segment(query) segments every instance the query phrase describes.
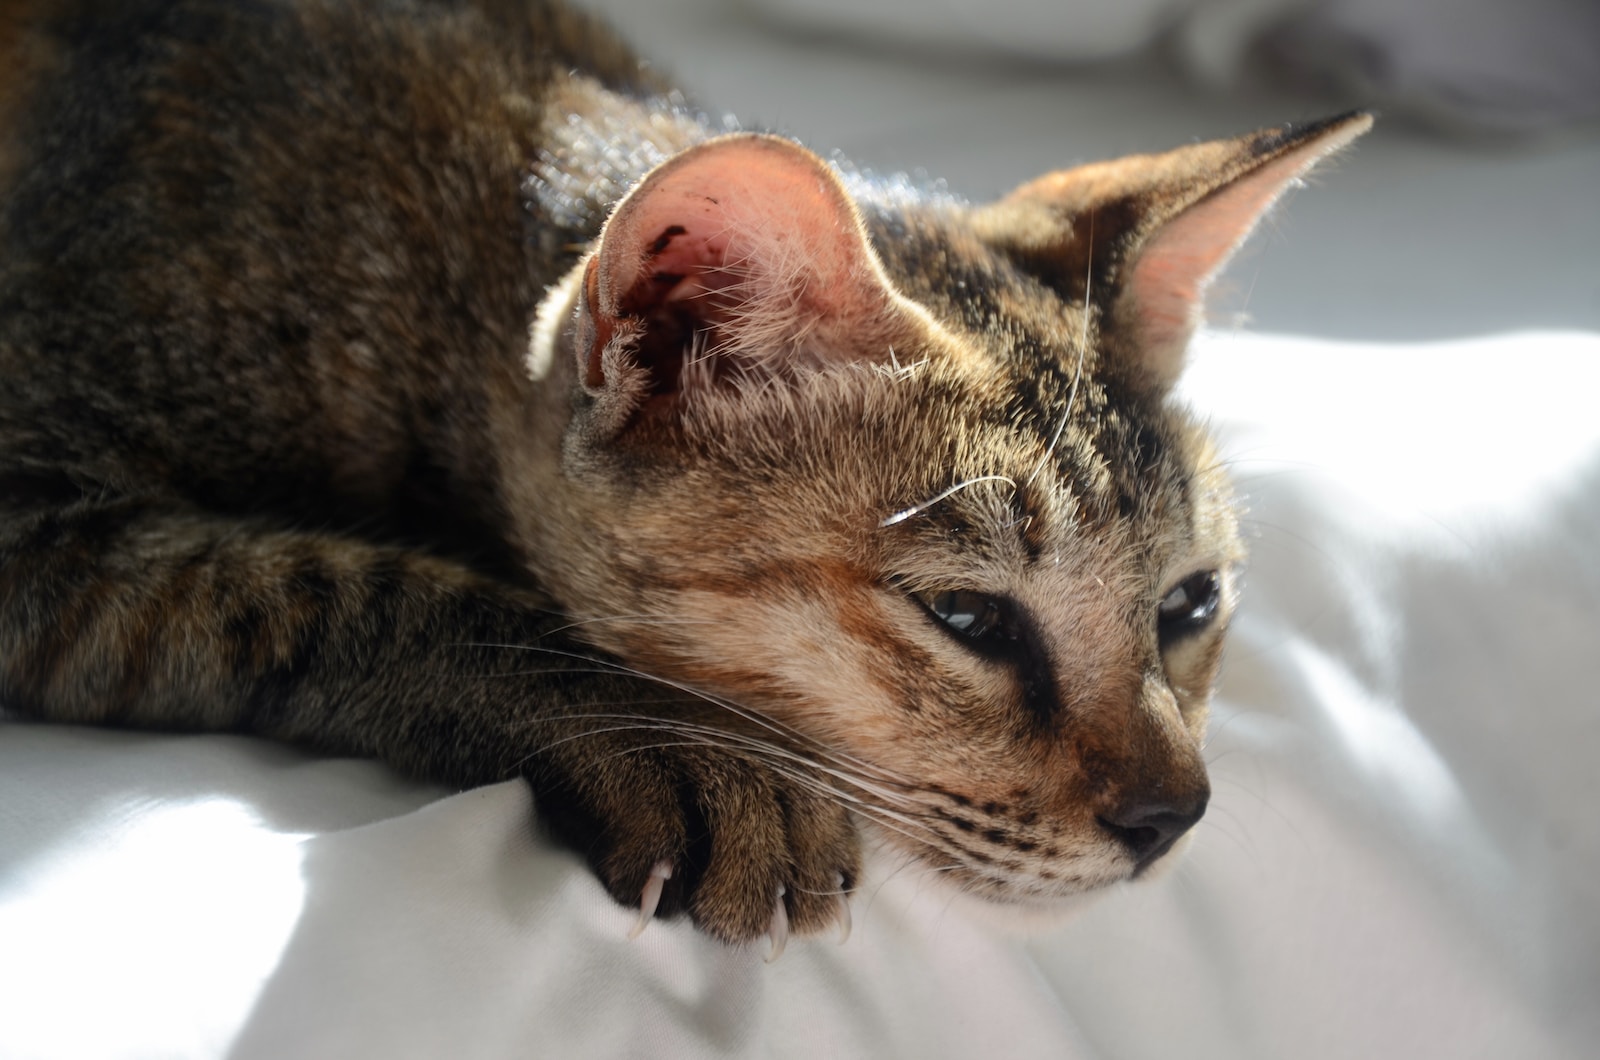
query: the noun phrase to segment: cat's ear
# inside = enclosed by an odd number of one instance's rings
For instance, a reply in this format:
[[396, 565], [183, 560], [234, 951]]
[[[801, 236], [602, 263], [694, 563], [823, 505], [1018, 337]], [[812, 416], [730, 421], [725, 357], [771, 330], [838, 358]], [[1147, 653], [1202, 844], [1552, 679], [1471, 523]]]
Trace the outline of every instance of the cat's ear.
[[983, 238], [1073, 303], [1091, 298], [1105, 312], [1101, 329], [1108, 366], [1147, 388], [1166, 389], [1181, 371], [1186, 345], [1199, 320], [1205, 288], [1281, 193], [1316, 163], [1366, 131], [1373, 124], [1370, 115], [1357, 113], [1309, 124], [1266, 129], [1238, 139], [1190, 145], [1164, 154], [1130, 157], [1053, 173], [1024, 185], [1001, 200], [976, 212], [974, 219]]
[[911, 324], [904, 300], [894, 292], [869, 244], [854, 204], [826, 162], [791, 141], [765, 135], [736, 135], [711, 140], [680, 153], [650, 172], [621, 202], [605, 226], [597, 249], [587, 265], [579, 302], [575, 350], [582, 379], [591, 392], [615, 395], [635, 405], [744, 377], [768, 377], [803, 366], [850, 358], [886, 358], [898, 331]]

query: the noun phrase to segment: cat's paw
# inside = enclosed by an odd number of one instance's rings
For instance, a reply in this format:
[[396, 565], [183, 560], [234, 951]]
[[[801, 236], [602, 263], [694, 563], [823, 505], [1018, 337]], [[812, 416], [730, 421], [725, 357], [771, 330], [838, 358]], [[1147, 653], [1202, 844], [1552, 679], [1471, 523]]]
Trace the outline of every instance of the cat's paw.
[[640, 928], [653, 917], [687, 912], [699, 927], [721, 940], [738, 943], [768, 935], [774, 957], [791, 933], [849, 932], [848, 897], [860, 874], [860, 842], [850, 815], [824, 776], [797, 765], [771, 766], [720, 747], [636, 747], [555, 778], [543, 770], [530, 773], [540, 812], [558, 836], [584, 854], [616, 901], [640, 911]]

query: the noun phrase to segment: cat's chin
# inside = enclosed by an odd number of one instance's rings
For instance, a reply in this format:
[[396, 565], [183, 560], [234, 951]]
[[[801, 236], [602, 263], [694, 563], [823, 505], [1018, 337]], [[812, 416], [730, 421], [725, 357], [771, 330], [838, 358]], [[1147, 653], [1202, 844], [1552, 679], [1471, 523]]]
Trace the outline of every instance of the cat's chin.
[[[914, 892], [905, 895], [908, 904], [931, 903], [941, 911], [956, 912], [965, 919], [1002, 934], [1028, 936], [1060, 929], [1107, 895], [1127, 887], [1137, 887], [1166, 877], [1183, 861], [1193, 841], [1193, 832], [1179, 839], [1170, 851], [1135, 875], [1096, 886], [1082, 892], [1046, 899], [1031, 897], [1013, 900], [972, 892], [937, 874], [924, 875], [886, 864], [900, 859], [894, 855], [885, 856], [882, 844], [862, 890], [869, 894], [881, 889], [892, 891], [909, 886]], [[874, 867], [882, 870], [882, 876], [872, 871]]]

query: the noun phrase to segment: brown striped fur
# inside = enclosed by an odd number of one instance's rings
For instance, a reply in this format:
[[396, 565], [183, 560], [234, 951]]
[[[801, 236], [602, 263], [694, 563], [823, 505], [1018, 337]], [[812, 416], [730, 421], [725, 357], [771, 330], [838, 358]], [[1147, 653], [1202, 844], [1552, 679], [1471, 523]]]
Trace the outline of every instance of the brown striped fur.
[[[0, 708], [47, 720], [166, 729], [249, 731], [463, 786], [526, 776], [549, 827], [584, 852], [618, 900], [637, 903], [654, 865], [673, 867], [661, 904], [731, 941], [767, 932], [776, 912], [803, 932], [829, 925], [860, 876], [859, 827], [968, 892], [1037, 908], [1150, 868], [1200, 814], [1208, 791], [1199, 745], [1241, 554], [1228, 487], [1210, 443], [1169, 393], [1203, 284], [1285, 183], [1366, 126], [1359, 116], [1053, 175], [982, 208], [844, 178], [788, 140], [721, 138], [588, 18], [538, 0], [152, 0], [55, 4], [0, 4]], [[955, 589], [1001, 606], [1006, 638], [975, 641], [941, 622], [927, 601]], [[1209, 573], [1217, 612], [1178, 630], [1157, 620], [1162, 600]]]

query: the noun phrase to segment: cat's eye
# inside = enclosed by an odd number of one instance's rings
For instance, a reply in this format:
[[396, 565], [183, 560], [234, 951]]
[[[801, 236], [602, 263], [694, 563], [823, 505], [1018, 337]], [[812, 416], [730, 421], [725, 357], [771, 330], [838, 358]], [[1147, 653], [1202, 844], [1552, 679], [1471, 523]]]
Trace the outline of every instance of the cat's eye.
[[1016, 634], [1009, 620], [1006, 605], [997, 598], [969, 590], [942, 590], [929, 592], [916, 592], [911, 594], [925, 609], [954, 633], [974, 642], [992, 646], [1016, 640]]
[[1202, 571], [1191, 575], [1173, 588], [1163, 597], [1158, 606], [1158, 631], [1163, 640], [1176, 638], [1201, 630], [1213, 620], [1221, 604], [1221, 579], [1218, 571]]

